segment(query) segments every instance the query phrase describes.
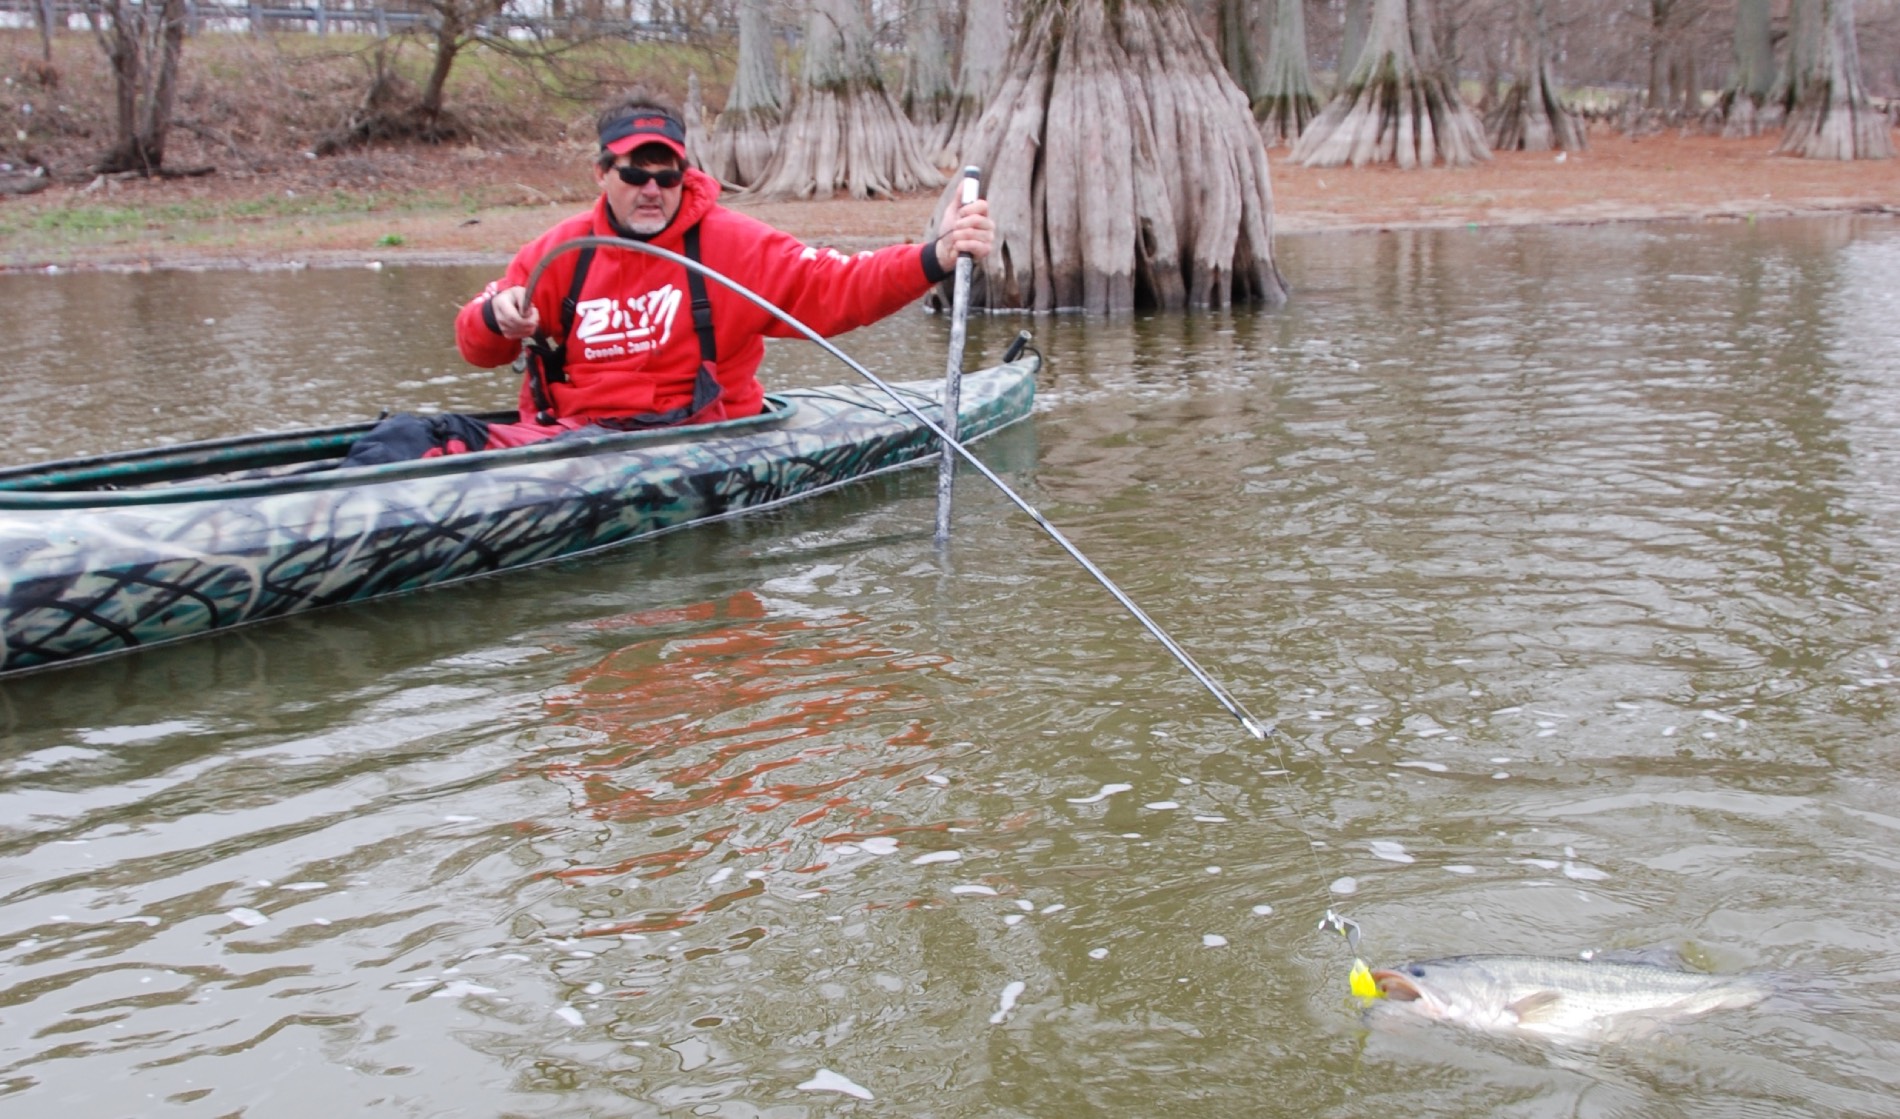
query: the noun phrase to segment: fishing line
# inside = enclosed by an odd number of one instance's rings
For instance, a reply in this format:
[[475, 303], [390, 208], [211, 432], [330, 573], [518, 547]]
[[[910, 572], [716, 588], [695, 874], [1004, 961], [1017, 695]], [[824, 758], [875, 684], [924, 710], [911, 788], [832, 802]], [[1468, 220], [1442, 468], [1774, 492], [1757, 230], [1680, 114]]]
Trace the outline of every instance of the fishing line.
[[[619, 237], [587, 236], [557, 244], [534, 267], [525, 284], [524, 304], [531, 307], [534, 288], [547, 266], [560, 255], [589, 247], [615, 247], [628, 249], [675, 263], [713, 280], [795, 329], [872, 384], [928, 429], [946, 447], [970, 465], [1050, 536], [1170, 653], [1256, 740], [1268, 741], [1270, 733], [1295, 746], [1299, 743], [1277, 724], [1260, 722], [1217, 682], [1131, 598], [1059, 530], [979, 459], [908, 399], [917, 393], [890, 385], [797, 318], [732, 279], [699, 262], [649, 243]], [[1287, 802], [1296, 830], [1301, 833], [1317, 870], [1326, 909], [1317, 929], [1341, 934], [1356, 954], [1361, 936], [1358, 923], [1335, 912], [1318, 841], [1305, 825], [1288, 755], [1278, 745], [1270, 747], [1288, 791]], [[1366, 966], [1355, 958], [1352, 981], [1354, 993], [1369, 998], [1360, 982]]]
[[825, 350], [886, 394], [939, 439], [942, 445], [963, 459], [1028, 516], [1099, 583], [1255, 738], [1264, 741], [1272, 727], [1254, 717], [1115, 583], [1050, 522], [962, 444], [894, 388], [794, 316], [730, 278], [697, 261], [645, 242], [619, 237], [583, 236], [555, 245], [537, 264], [525, 281], [524, 305], [531, 308], [534, 289], [544, 269], [559, 255], [589, 247], [615, 247], [628, 249], [672, 262], [715, 281], [770, 314]]

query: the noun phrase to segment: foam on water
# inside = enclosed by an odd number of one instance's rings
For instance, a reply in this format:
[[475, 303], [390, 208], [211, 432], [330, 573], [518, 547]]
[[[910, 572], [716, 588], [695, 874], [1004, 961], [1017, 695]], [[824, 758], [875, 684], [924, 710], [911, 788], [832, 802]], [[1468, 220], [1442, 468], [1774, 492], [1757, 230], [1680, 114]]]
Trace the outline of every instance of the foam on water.
[[1022, 981], [1011, 981], [1001, 990], [998, 1010], [989, 1017], [990, 1024], [1001, 1024], [1017, 1004], [1018, 999], [1027, 987]]

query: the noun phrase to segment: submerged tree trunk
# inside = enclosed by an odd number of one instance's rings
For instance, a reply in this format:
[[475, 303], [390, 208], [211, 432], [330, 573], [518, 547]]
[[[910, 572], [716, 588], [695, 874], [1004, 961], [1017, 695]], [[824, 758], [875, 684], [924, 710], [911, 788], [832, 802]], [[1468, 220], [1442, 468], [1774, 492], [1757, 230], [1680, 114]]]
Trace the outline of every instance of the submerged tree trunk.
[[952, 166], [963, 162], [961, 154], [991, 95], [1002, 79], [1012, 40], [1008, 0], [965, 0], [960, 64], [953, 108], [935, 148], [939, 165]]
[[1554, 149], [1579, 150], [1587, 146], [1581, 120], [1562, 103], [1551, 69], [1546, 0], [1518, 0], [1514, 35], [1515, 71], [1513, 82], [1485, 124], [1493, 150], [1549, 151]]
[[983, 167], [997, 235], [996, 248], [978, 269], [973, 305], [1040, 310], [1124, 311], [1281, 302], [1286, 288], [1272, 260], [1272, 201], [1266, 157], [1246, 101], [1181, 0], [1039, 0], [1030, 7], [1002, 83], [972, 135], [967, 160]]
[[954, 109], [955, 91], [943, 29], [943, 18], [939, 0], [911, 0], [903, 88], [900, 104], [905, 114], [924, 136], [934, 141], [941, 133]]
[[133, 172], [148, 176], [161, 173], [175, 96], [178, 68], [184, 42], [187, 16], [185, 0], [163, 0], [159, 3], [134, 5], [128, 0], [111, 0], [103, 6], [110, 27], [103, 23], [97, 10], [87, 12], [109, 60], [115, 84], [116, 135], [114, 144], [101, 158], [95, 169], [104, 173]]
[[1450, 167], [1464, 166], [1490, 157], [1481, 122], [1439, 67], [1427, 0], [1375, 0], [1367, 41], [1355, 69], [1297, 143], [1291, 156], [1305, 165], [1320, 167], [1395, 161], [1401, 168], [1427, 167], [1440, 160]]
[[807, 29], [805, 62], [793, 107], [780, 133], [779, 146], [753, 188], [768, 196], [807, 198], [843, 190], [853, 197], [888, 196], [942, 185], [944, 179], [923, 153], [915, 128], [900, 111], [883, 84], [865, 16], [858, 0], [814, 0]]
[[1778, 152], [1814, 158], [1840, 160], [1890, 158], [1894, 155], [1888, 116], [1871, 105], [1862, 80], [1854, 22], [1854, 0], [1805, 0], [1808, 7], [1805, 17], [1813, 19], [1820, 30], [1819, 53], [1800, 101], [1790, 116]]
[[1775, 85], [1776, 71], [1770, 19], [1770, 0], [1737, 0], [1733, 40], [1734, 75], [1710, 114], [1709, 124], [1720, 126], [1723, 136], [1744, 137], [1758, 135], [1765, 126], [1763, 110]]
[[721, 181], [742, 188], [758, 180], [775, 149], [783, 112], [768, 0], [743, 0], [740, 8], [737, 68], [724, 110], [718, 116], [708, 139], [704, 168]]
[[1264, 91], [1254, 102], [1253, 108], [1264, 142], [1270, 146], [1294, 143], [1321, 110], [1311, 78], [1304, 21], [1304, 0], [1274, 0], [1276, 7], [1265, 71]]

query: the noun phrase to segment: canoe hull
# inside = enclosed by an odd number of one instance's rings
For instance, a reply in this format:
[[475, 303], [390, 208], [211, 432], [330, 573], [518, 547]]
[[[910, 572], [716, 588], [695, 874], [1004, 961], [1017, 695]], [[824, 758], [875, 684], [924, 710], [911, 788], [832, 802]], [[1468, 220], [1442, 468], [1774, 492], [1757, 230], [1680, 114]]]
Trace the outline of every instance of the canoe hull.
[[[410, 464], [308, 475], [298, 480], [93, 494], [0, 494], [0, 628], [5, 637], [4, 675], [102, 656], [340, 603], [363, 601], [599, 550], [671, 529], [755, 510], [935, 457], [935, 437], [875, 389], [848, 387], [779, 394], [791, 408], [771, 425], [693, 441], [661, 432], [575, 441], [567, 447], [511, 450]], [[1027, 416], [1034, 401], [1034, 358], [965, 377], [958, 409], [962, 437], [975, 439]], [[936, 419], [941, 385], [911, 384], [921, 410]]]

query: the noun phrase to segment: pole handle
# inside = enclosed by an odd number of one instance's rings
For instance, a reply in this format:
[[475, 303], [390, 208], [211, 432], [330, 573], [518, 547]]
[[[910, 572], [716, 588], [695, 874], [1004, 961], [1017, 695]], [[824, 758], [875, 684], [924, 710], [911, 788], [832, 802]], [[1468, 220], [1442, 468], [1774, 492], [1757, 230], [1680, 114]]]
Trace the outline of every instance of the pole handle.
[[979, 197], [981, 172], [979, 168], [973, 165], [968, 165], [963, 168], [961, 173], [963, 177], [960, 185], [959, 204], [967, 204], [974, 201]]

